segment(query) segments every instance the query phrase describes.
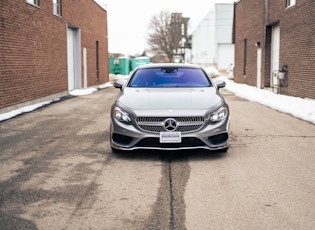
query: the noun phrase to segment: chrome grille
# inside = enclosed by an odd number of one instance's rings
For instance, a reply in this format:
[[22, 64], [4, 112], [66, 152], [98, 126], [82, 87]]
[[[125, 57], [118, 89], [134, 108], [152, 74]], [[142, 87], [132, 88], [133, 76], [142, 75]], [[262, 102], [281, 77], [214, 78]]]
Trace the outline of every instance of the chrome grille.
[[175, 119], [177, 123], [177, 127], [175, 131], [179, 131], [183, 133], [192, 132], [201, 128], [204, 123], [204, 117], [197, 117], [193, 116], [195, 117], [138, 117], [137, 119], [137, 123], [140, 128], [141, 129], [145, 131], [150, 132], [157, 133], [166, 131], [164, 127], [164, 124], [165, 120], [170, 118]]

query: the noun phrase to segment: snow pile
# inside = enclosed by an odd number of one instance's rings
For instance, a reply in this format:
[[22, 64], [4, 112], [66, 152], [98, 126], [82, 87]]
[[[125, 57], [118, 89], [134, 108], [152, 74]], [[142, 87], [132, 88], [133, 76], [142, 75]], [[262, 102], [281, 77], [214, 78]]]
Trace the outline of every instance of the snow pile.
[[75, 96], [82, 96], [91, 94], [100, 89], [103, 89], [108, 87], [112, 87], [112, 84], [110, 82], [106, 82], [108, 83], [105, 83], [96, 87], [91, 87], [84, 89], [76, 89], [69, 92], [70, 95]]
[[5, 113], [1, 114], [0, 115], [0, 121], [9, 119], [16, 116], [21, 114], [24, 113], [30, 112], [44, 106], [49, 104], [55, 101], [57, 101], [60, 99], [56, 99], [54, 100], [48, 101], [35, 104], [34, 105], [26, 106], [22, 108]]
[[105, 83], [101, 85], [97, 86], [97, 89], [102, 89], [114, 86], [109, 82], [108, 82], [106, 83]]
[[209, 76], [209, 77], [213, 78], [217, 77], [221, 75], [218, 70], [214, 67], [204, 67], [204, 68], [206, 72]]
[[73, 96], [77, 96], [88, 95], [94, 93], [96, 90], [97, 92], [97, 89], [92, 87], [91, 88], [83, 89], [76, 89], [69, 92], [69, 94]]
[[118, 79], [123, 79], [127, 80], [129, 77], [129, 75], [119, 75], [121, 74], [114, 75], [116, 74], [111, 74], [109, 75], [110, 81], [120, 80]]
[[[0, 114], [0, 121], [6, 120], [21, 114], [24, 113], [30, 112], [44, 106], [56, 101], [61, 100], [59, 99], [60, 98], [56, 99], [28, 106], [20, 108], [21, 109], [14, 110], [6, 113]], [[108, 87], [112, 87], [112, 83], [108, 82], [101, 85], [99, 85], [96, 87], [91, 87], [84, 89], [76, 89], [69, 92], [70, 95], [75, 96], [82, 96], [91, 94], [100, 89], [103, 89]]]

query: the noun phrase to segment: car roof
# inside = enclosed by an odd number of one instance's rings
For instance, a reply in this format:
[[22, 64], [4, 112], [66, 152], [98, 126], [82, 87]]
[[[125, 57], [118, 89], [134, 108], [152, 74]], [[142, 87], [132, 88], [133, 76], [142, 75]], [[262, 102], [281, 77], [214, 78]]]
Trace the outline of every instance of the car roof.
[[150, 64], [146, 64], [138, 66], [137, 70], [138, 69], [142, 69], [153, 68], [164, 68], [168, 67], [183, 68], [194, 68], [201, 69], [201, 66], [195, 64], [181, 63], [152, 63]]

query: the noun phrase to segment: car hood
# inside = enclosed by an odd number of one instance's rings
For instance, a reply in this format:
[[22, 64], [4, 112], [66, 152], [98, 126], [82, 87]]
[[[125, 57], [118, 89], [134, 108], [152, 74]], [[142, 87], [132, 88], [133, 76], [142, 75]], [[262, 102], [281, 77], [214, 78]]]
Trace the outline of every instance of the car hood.
[[217, 105], [222, 102], [222, 99], [215, 87], [201, 88], [132, 88], [126, 87], [121, 95], [118, 100], [123, 105], [133, 110], [188, 110], [202, 110], [209, 109]]

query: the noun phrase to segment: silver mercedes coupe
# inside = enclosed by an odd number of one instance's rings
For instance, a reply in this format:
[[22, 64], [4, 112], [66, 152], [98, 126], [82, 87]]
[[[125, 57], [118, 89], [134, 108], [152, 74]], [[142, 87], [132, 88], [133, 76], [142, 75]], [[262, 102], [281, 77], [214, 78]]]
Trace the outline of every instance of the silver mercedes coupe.
[[120, 152], [126, 150], [147, 149], [168, 150], [201, 149], [227, 151], [229, 144], [229, 136], [228, 132], [229, 124], [229, 108], [218, 89], [225, 87], [225, 81], [220, 81], [214, 82], [207, 74], [201, 66], [189, 64], [146, 64], [138, 67], [131, 74], [128, 80], [124, 81], [120, 80], [114, 82], [114, 86], [121, 89], [121, 91], [111, 109], [110, 140], [111, 147], [113, 152]]

